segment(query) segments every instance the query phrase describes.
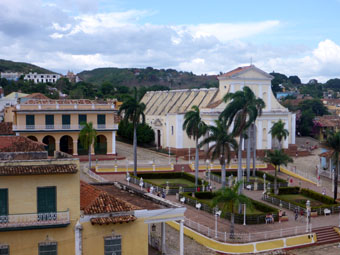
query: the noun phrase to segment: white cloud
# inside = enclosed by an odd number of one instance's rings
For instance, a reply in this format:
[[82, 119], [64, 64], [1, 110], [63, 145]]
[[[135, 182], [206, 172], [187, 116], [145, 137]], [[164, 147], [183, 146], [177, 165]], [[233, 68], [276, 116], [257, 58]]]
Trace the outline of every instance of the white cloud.
[[[333, 77], [339, 76], [340, 56], [340, 46], [335, 42], [329, 39], [322, 40], [314, 49], [296, 45], [287, 45], [275, 46], [268, 44], [254, 44], [252, 39], [282, 29], [281, 22], [276, 20], [268, 20], [246, 23], [234, 23], [167, 25], [159, 25], [140, 22], [144, 18], [154, 13], [143, 10], [134, 10], [100, 13], [96, 12], [98, 5], [98, 1], [64, 0], [50, 0], [46, 2], [35, 0], [30, 0], [30, 8], [26, 8], [27, 0], [0, 0], [0, 58], [30, 62], [61, 72], [69, 70], [78, 71], [108, 66], [123, 67], [135, 67], [174, 68], [199, 74], [203, 73], [207, 74], [225, 72], [241, 65], [249, 64], [252, 57], [254, 64], [268, 72], [273, 70], [290, 75], [298, 75], [306, 81], [311, 78], [323, 80]], [[74, 12], [74, 7], [80, 11]]]

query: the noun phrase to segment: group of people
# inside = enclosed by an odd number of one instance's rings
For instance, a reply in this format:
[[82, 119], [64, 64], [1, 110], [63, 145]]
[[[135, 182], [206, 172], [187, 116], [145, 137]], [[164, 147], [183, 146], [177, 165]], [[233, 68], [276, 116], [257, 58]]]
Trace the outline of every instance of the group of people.
[[[166, 197], [166, 193], [164, 189], [161, 191], [163, 192], [157, 191], [156, 194], [159, 198], [160, 197], [165, 198]], [[154, 187], [152, 186], [148, 188], [148, 192], [152, 194], [154, 194]]]
[[267, 214], [265, 218], [266, 225], [267, 224], [274, 223], [274, 218], [272, 214]]

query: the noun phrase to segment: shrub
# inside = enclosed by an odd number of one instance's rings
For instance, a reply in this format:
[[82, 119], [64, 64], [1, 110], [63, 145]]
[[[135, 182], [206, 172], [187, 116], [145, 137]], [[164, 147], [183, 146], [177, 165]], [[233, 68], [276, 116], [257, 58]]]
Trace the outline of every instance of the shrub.
[[330, 204], [328, 205], [334, 204], [334, 199], [328, 196], [325, 196], [319, 193], [312, 190], [306, 189], [301, 189], [301, 194], [319, 201], [325, 204]]
[[[155, 139], [155, 135], [153, 129], [147, 124], [138, 124], [137, 129], [137, 143], [140, 144], [149, 144], [153, 143]], [[123, 138], [124, 138], [131, 142], [133, 141], [133, 124], [129, 122], [123, 121], [122, 120], [119, 124], [117, 134]]]
[[[156, 172], [154, 173], [148, 173], [138, 174], [137, 178], [150, 179], [169, 179], [182, 178], [187, 180], [193, 182], [193, 186], [191, 187], [194, 187], [195, 180], [195, 176], [191, 175], [191, 174], [179, 172], [163, 173]], [[202, 181], [199, 177], [198, 182], [201, 186]], [[208, 185], [208, 182], [204, 181], [203, 180], [204, 185]], [[156, 185], [150, 181], [148, 182], [154, 185]], [[178, 185], [178, 187], [180, 186], [184, 186], [182, 185]]]
[[279, 188], [279, 195], [292, 194], [299, 194], [300, 189], [301, 188], [296, 186], [294, 187], [283, 187]]
[[195, 192], [195, 197], [198, 199], [213, 199], [213, 198], [215, 195], [215, 193], [209, 192]]
[[[273, 182], [274, 182], [275, 177], [273, 175], [266, 173], [262, 171], [258, 171], [257, 169], [256, 174], [256, 176], [262, 178], [263, 178], [263, 175], [266, 174], [266, 181]], [[237, 171], [231, 170], [233, 171], [226, 171], [226, 177], [229, 177], [232, 173], [234, 177], [237, 176]], [[216, 175], [220, 177], [221, 175], [221, 171], [217, 170], [219, 171], [211, 171], [211, 173]], [[277, 178], [277, 182], [280, 183], [286, 183], [287, 181], [283, 179], [279, 178]]]

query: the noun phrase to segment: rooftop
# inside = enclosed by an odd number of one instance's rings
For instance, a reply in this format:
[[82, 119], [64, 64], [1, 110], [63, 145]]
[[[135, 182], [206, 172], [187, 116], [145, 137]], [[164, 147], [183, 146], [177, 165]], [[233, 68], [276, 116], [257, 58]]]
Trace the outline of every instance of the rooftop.
[[28, 138], [20, 136], [0, 136], [0, 152], [27, 152], [46, 151], [44, 143], [36, 142]]
[[4, 176], [25, 175], [32, 175], [53, 174], [69, 174], [76, 173], [77, 171], [77, 165], [73, 164], [51, 164], [47, 165], [0, 165], [0, 176]]
[[228, 72], [221, 75], [219, 76], [222, 77], [230, 77], [234, 76], [234, 75], [244, 71], [252, 68], [254, 66], [252, 65], [249, 66], [239, 67], [233, 70]]
[[13, 135], [15, 134], [12, 129], [13, 123], [11, 122], [1, 122], [0, 125], [0, 136], [5, 135]]
[[315, 117], [314, 122], [317, 122], [320, 126], [325, 127], [340, 127], [340, 117], [336, 115], [323, 115], [325, 116], [321, 116]]

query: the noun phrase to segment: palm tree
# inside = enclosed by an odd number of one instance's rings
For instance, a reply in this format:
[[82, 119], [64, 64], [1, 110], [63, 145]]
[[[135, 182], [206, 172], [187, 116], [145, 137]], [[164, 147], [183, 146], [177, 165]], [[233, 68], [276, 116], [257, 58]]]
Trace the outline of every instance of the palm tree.
[[91, 151], [92, 143], [93, 145], [96, 141], [97, 133], [95, 129], [93, 127], [93, 123], [91, 122], [87, 123], [82, 123], [80, 124], [84, 126], [83, 127], [79, 134], [79, 139], [81, 144], [84, 148], [84, 149], [88, 150], [89, 162], [89, 170], [91, 170]]
[[195, 153], [195, 185], [197, 188], [198, 184], [199, 161], [199, 147], [200, 149], [198, 142], [199, 138], [206, 134], [207, 128], [207, 126], [202, 120], [200, 116], [200, 111], [198, 107], [199, 106], [194, 105], [191, 109], [193, 110], [186, 112], [185, 116], [184, 117], [183, 130], [185, 130], [189, 138], [193, 138], [195, 141], [196, 148]]
[[289, 156], [282, 151], [284, 150], [275, 150], [273, 151], [267, 151], [267, 154], [264, 160], [266, 162], [274, 165], [275, 169], [274, 188], [274, 193], [277, 194], [278, 194], [277, 183], [277, 171], [280, 171], [280, 166], [283, 165], [287, 166], [288, 163], [293, 162], [293, 159]]
[[235, 207], [237, 208], [238, 205], [245, 204], [250, 208], [252, 207], [252, 204], [249, 198], [242, 194], [238, 194], [240, 193], [238, 191], [243, 182], [237, 182], [233, 187], [229, 188], [222, 188], [216, 192], [216, 196], [214, 197], [212, 202], [213, 206], [220, 205], [223, 212], [227, 212], [226, 211], [231, 213], [231, 221], [230, 238], [234, 238], [234, 221]]
[[215, 120], [216, 126], [208, 126], [209, 137], [205, 138], [199, 145], [200, 147], [206, 144], [213, 143], [213, 144], [208, 150], [208, 154], [211, 153], [211, 158], [212, 160], [216, 159], [220, 159], [221, 168], [222, 188], [226, 187], [226, 156], [228, 164], [230, 161], [231, 148], [235, 151], [237, 150], [238, 146], [237, 142], [232, 134], [228, 134], [228, 126], [226, 125], [226, 121], [220, 120]]
[[278, 140], [279, 144], [279, 150], [283, 149], [282, 148], [282, 141], [286, 139], [289, 136], [289, 132], [286, 128], [285, 130], [285, 124], [281, 119], [275, 123], [274, 124], [271, 128], [269, 132], [272, 136], [272, 138], [276, 138]]
[[133, 142], [134, 162], [134, 175], [137, 176], [137, 127], [139, 123], [145, 123], [145, 116], [144, 111], [146, 107], [144, 103], [140, 103], [138, 99], [137, 98], [137, 90], [138, 89], [134, 88], [134, 95], [132, 96], [128, 96], [121, 106], [118, 112], [118, 116], [119, 114], [120, 116], [123, 111], [124, 113], [123, 121], [131, 121], [133, 124]]
[[[256, 97], [254, 93], [249, 87], [245, 86], [243, 89], [234, 93], [229, 93], [224, 96], [223, 100], [227, 103], [229, 102], [226, 107], [222, 112], [220, 116], [221, 117], [228, 119], [228, 125], [229, 127], [233, 121], [234, 125], [232, 133], [236, 136], [239, 136], [238, 159], [238, 181], [242, 180], [242, 146], [243, 138], [247, 129], [256, 121], [257, 117], [262, 114], [262, 109], [266, 106], [263, 100]], [[249, 164], [248, 163], [247, 176], [247, 181], [249, 181], [250, 173]], [[250, 162], [250, 153], [247, 156], [247, 161]], [[250, 150], [250, 143], [248, 143], [248, 150]], [[253, 150], [256, 150], [255, 146]]]
[[334, 203], [336, 203], [338, 188], [338, 182], [339, 166], [340, 146], [340, 131], [339, 131], [335, 133], [329, 133], [326, 140], [325, 145], [331, 149], [331, 157], [333, 161], [335, 164], [334, 183]]

